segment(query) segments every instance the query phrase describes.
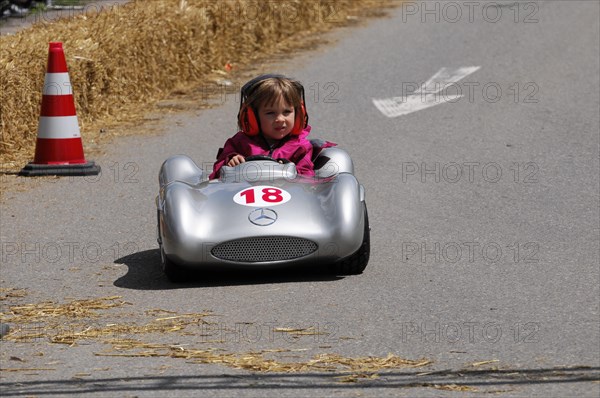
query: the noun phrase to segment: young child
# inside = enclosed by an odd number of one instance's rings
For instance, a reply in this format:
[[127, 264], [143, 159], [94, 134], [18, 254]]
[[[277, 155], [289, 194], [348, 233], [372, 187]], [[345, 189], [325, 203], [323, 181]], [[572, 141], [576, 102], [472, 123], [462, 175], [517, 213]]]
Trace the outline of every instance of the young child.
[[[219, 149], [210, 179], [218, 178], [222, 166], [226, 165], [232, 167], [245, 162], [245, 158], [252, 155], [267, 155], [277, 159], [283, 159], [295, 163], [298, 174], [306, 176], [314, 176], [312, 159], [313, 149], [310, 141], [306, 138], [312, 128], [307, 124], [308, 120], [304, 100], [304, 88], [298, 81], [279, 75], [263, 75], [249, 81], [241, 88], [241, 102], [238, 117], [238, 124], [240, 131], [226, 141], [224, 147]], [[326, 146], [332, 146], [336, 144], [326, 143]]]

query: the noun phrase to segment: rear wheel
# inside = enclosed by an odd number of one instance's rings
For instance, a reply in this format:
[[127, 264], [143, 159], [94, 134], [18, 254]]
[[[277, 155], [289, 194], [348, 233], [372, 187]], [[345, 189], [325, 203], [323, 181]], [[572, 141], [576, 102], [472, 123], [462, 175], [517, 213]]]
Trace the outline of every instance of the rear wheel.
[[339, 275], [352, 275], [361, 274], [367, 266], [370, 255], [370, 230], [366, 205], [364, 203], [364, 227], [363, 242], [357, 251], [350, 256], [332, 265], [332, 272]]

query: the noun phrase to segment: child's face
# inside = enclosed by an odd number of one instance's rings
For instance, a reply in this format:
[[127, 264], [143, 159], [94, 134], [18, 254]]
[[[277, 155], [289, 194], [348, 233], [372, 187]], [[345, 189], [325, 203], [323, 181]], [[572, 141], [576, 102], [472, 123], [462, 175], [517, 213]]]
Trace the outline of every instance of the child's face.
[[294, 107], [290, 105], [281, 97], [272, 103], [260, 105], [258, 110], [261, 129], [266, 138], [272, 140], [280, 140], [287, 136], [292, 130], [294, 126], [295, 116], [295, 112]]

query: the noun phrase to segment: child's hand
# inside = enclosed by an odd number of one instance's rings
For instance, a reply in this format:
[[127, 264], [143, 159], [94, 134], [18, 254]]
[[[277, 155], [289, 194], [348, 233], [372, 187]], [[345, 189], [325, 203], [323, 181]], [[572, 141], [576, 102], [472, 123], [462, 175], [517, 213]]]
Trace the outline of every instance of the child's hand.
[[244, 156], [238, 154], [231, 158], [227, 164], [227, 166], [232, 167], [233, 167], [245, 162], [245, 160]]

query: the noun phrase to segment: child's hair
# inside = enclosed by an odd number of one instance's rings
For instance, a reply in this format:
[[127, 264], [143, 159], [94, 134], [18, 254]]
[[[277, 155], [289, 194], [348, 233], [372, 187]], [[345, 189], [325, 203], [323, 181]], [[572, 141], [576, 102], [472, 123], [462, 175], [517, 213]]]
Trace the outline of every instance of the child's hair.
[[306, 126], [308, 119], [305, 108], [304, 101], [304, 89], [301, 83], [295, 80], [279, 75], [262, 75], [250, 81], [243, 86], [241, 92], [241, 98], [240, 111], [238, 115], [238, 124], [240, 129], [250, 135], [258, 135], [259, 129], [257, 116], [259, 107], [263, 105], [271, 105], [281, 98], [288, 104], [294, 107], [296, 118], [293, 134], [298, 134]]
[[288, 104], [298, 110], [302, 102], [301, 94], [298, 89], [298, 85], [293, 83], [290, 79], [279, 77], [270, 77], [255, 84], [252, 88], [246, 101], [247, 105], [252, 107], [256, 112], [261, 105], [271, 105], [280, 98], [283, 98], [287, 104]]

